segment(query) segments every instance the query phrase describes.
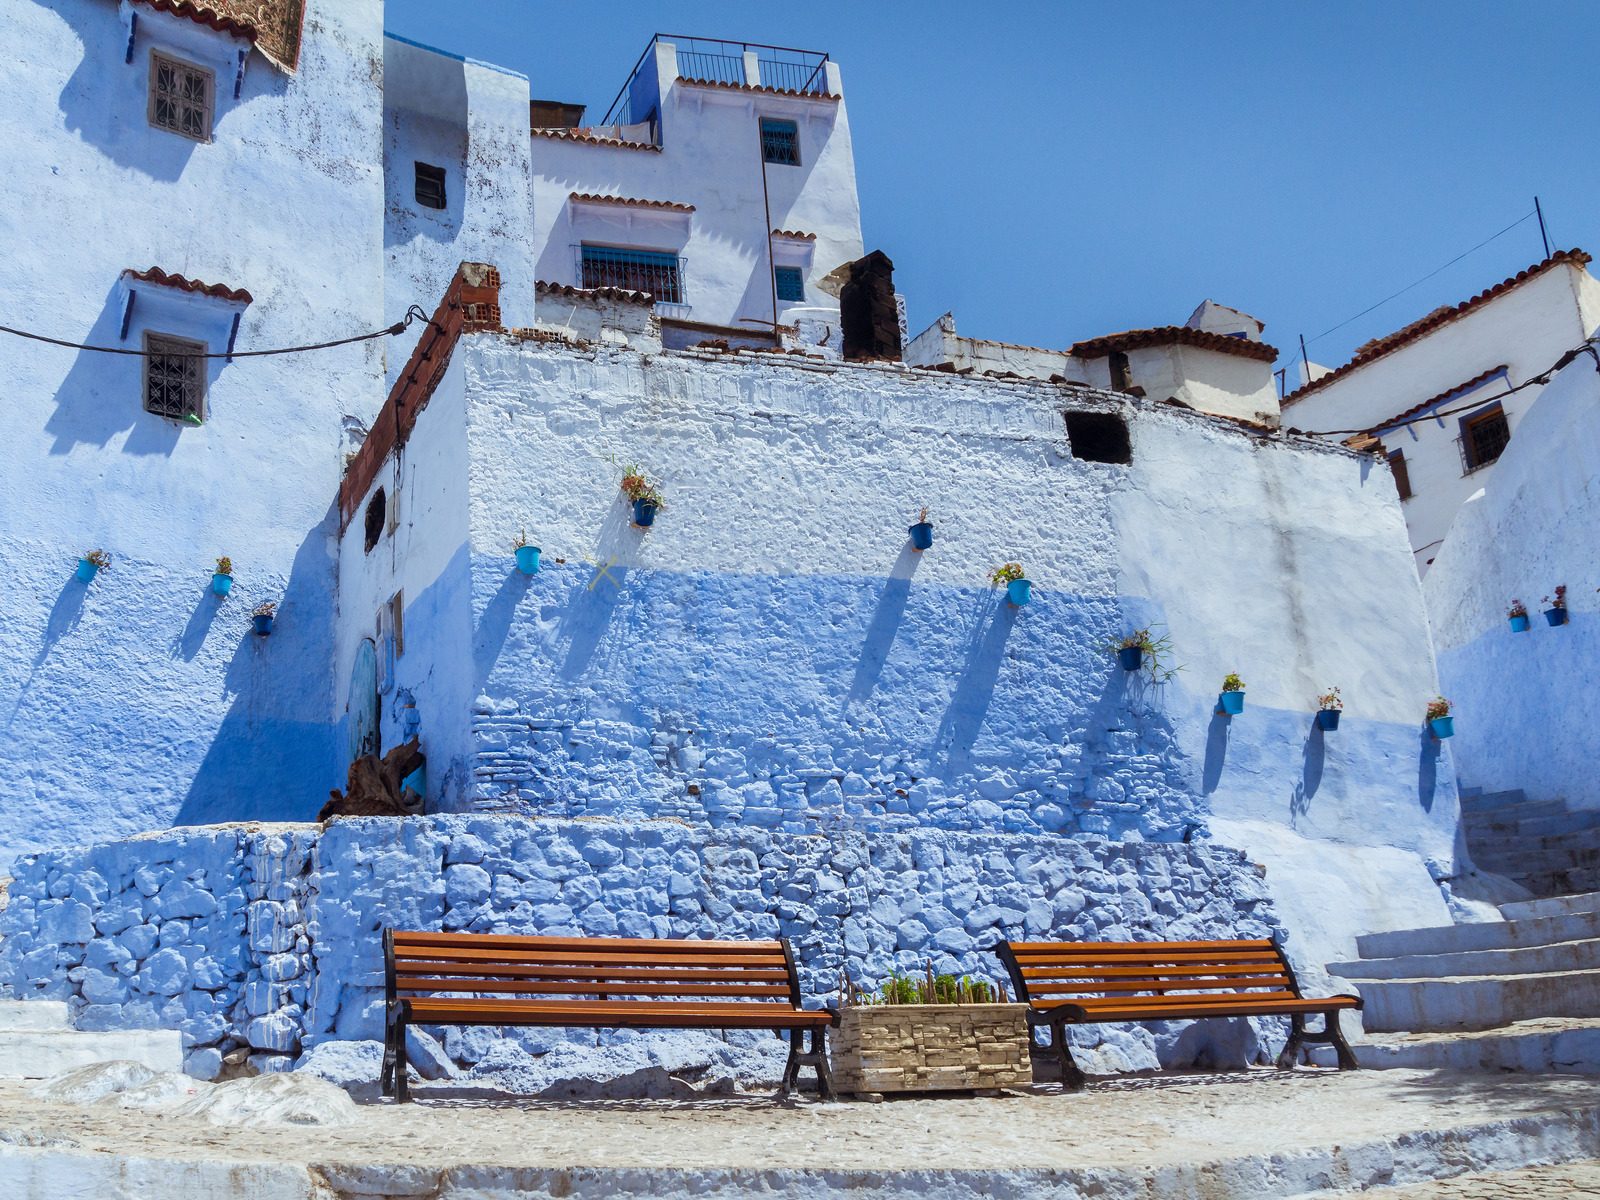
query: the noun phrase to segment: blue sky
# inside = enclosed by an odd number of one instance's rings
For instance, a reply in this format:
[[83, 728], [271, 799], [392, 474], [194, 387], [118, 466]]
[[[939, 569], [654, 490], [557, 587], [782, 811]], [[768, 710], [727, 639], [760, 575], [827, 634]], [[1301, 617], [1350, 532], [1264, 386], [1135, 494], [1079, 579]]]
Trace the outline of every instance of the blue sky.
[[[1298, 346], [1429, 273], [1523, 216], [1541, 196], [1553, 247], [1600, 247], [1600, 156], [1591, 151], [1600, 105], [1590, 50], [1600, 33], [1600, 5], [1591, 0], [1262, 2], [1034, 3], [833, 3], [770, 5], [703, 0], [601, 6], [522, 0], [387, 0], [387, 28], [409, 38], [528, 73], [536, 97], [584, 102], [603, 112], [651, 35], [661, 31], [824, 49], [841, 63], [856, 155], [866, 243], [891, 255], [915, 333], [948, 308], [964, 334], [1053, 347], [1118, 329], [1180, 322], [1208, 296], [1261, 317], [1284, 366]], [[1312, 343], [1311, 359], [1336, 365], [1363, 341], [1498, 281], [1544, 256], [1537, 223], [1530, 219], [1395, 300]]]

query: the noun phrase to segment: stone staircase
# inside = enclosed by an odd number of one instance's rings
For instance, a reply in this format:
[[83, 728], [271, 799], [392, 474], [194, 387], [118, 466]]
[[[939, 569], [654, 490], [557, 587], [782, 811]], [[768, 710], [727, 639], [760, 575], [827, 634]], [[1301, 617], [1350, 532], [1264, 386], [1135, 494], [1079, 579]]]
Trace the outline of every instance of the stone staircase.
[[88, 1033], [72, 1027], [66, 1002], [41, 1000], [0, 1000], [0, 1078], [46, 1078], [69, 1070], [108, 1060], [133, 1060], [158, 1071], [181, 1072], [183, 1059], [181, 1034], [175, 1030], [144, 1030]]
[[1469, 849], [1480, 868], [1514, 881], [1534, 898], [1498, 905], [1503, 920], [1379, 933], [1358, 938], [1359, 960], [1327, 965], [1330, 973], [1354, 984], [1365, 1002], [1356, 1052], [1364, 1066], [1572, 1072], [1600, 1075], [1600, 811], [1571, 811], [1558, 802], [1527, 802], [1520, 792], [1463, 794], [1463, 824]]

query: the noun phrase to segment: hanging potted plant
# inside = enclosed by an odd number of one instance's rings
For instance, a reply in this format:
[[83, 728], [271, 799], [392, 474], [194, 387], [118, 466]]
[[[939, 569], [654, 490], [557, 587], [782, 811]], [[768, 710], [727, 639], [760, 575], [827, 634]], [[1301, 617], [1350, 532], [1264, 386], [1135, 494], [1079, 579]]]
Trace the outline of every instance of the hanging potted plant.
[[77, 578], [86, 583], [92, 581], [100, 570], [110, 568], [112, 559], [108, 552], [101, 549], [94, 549], [86, 552], [80, 559], [75, 573]]
[[1546, 596], [1542, 602], [1547, 606], [1544, 611], [1545, 618], [1550, 626], [1558, 626], [1567, 623], [1566, 593], [1567, 589], [1565, 585], [1560, 585], [1555, 590], [1554, 597]]
[[1032, 582], [1025, 577], [1022, 566], [1016, 562], [1006, 562], [991, 572], [990, 579], [993, 586], [1004, 586], [1007, 591], [1007, 599], [1014, 606], [1020, 607], [1030, 603]]
[[1330, 688], [1318, 698], [1319, 709], [1316, 715], [1317, 727], [1325, 731], [1333, 731], [1338, 729], [1343, 703], [1339, 688], [1335, 686]]
[[229, 556], [221, 556], [216, 561], [216, 566], [211, 583], [211, 590], [220, 597], [226, 597], [229, 593], [233, 584], [232, 562]]
[[1508, 610], [1508, 619], [1511, 631], [1515, 633], [1526, 632], [1529, 627], [1529, 616], [1527, 608], [1520, 599], [1514, 599]]
[[657, 511], [665, 505], [657, 482], [651, 479], [636, 465], [630, 465], [625, 467], [620, 487], [633, 504], [633, 523], [642, 528], [648, 528], [653, 524]]
[[541, 549], [529, 543], [524, 528], [513, 543], [513, 547], [518, 570], [525, 575], [531, 575], [539, 571]]
[[1169, 681], [1182, 668], [1168, 664], [1171, 651], [1170, 635], [1155, 636], [1151, 627], [1138, 629], [1120, 638], [1109, 641], [1104, 648], [1109, 652], [1115, 654], [1122, 669], [1129, 672], [1147, 670], [1152, 681], [1162, 683]]
[[255, 606], [251, 614], [254, 631], [258, 636], [266, 637], [272, 632], [277, 606], [276, 602], [270, 601], [264, 601]]
[[1219, 699], [1219, 710], [1228, 715], [1239, 715], [1244, 709], [1244, 696], [1245, 686], [1238, 673], [1229, 673], [1224, 678]]
[[1451, 703], [1440, 695], [1429, 703], [1426, 712], [1427, 722], [1434, 737], [1441, 740], [1453, 736], [1453, 717], [1451, 713]]
[[929, 509], [925, 506], [920, 509], [917, 521], [907, 529], [912, 542], [913, 549], [920, 552], [929, 549], [933, 543], [933, 525], [928, 519]]

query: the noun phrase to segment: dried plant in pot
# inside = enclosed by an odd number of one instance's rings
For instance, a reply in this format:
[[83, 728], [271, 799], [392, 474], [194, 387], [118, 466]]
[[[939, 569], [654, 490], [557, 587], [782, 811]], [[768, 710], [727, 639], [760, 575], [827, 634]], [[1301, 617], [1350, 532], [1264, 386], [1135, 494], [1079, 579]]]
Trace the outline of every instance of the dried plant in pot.
[[1440, 695], [1429, 703], [1425, 713], [1425, 717], [1431, 732], [1435, 738], [1442, 740], [1453, 736], [1453, 718], [1451, 702]]
[[87, 583], [95, 579], [99, 571], [109, 569], [112, 561], [110, 554], [102, 549], [93, 549], [84, 553], [78, 563], [75, 573], [77, 578], [81, 581]]
[[1515, 633], [1526, 632], [1529, 627], [1529, 613], [1523, 602], [1519, 599], [1513, 599], [1508, 609], [1508, 620], [1511, 631]]
[[920, 552], [931, 548], [933, 541], [933, 525], [929, 518], [929, 509], [925, 506], [920, 509], [917, 521], [908, 527], [908, 531], [912, 544], [913, 550]]
[[230, 592], [233, 585], [233, 565], [230, 556], [222, 556], [217, 559], [214, 573], [211, 582], [211, 591], [219, 597], [226, 597]]
[[1316, 722], [1319, 729], [1326, 731], [1333, 731], [1338, 729], [1344, 703], [1338, 687], [1333, 685], [1318, 697], [1318, 710], [1316, 716]]
[[251, 614], [253, 630], [258, 636], [265, 637], [271, 634], [275, 622], [277, 603], [273, 601], [264, 601], [254, 607]]
[[652, 527], [657, 512], [666, 505], [658, 482], [645, 474], [641, 468], [633, 463], [624, 468], [620, 488], [632, 503], [634, 525], [644, 528]]
[[541, 550], [538, 546], [530, 544], [524, 528], [514, 541], [513, 546], [518, 570], [525, 575], [531, 575], [539, 571]]
[[831, 1060], [835, 1086], [844, 1093], [887, 1093], [984, 1090], [1030, 1085], [1032, 1076], [1026, 1005], [1011, 1003], [1004, 987], [964, 976], [934, 975], [930, 964], [920, 976], [895, 974], [872, 993], [859, 991], [848, 979], [842, 980], [839, 1030], [832, 1043]]
[[1544, 615], [1548, 625], [1553, 626], [1564, 625], [1568, 620], [1566, 595], [1567, 589], [1565, 585], [1560, 585], [1555, 588], [1554, 596], [1545, 596], [1543, 602], [1547, 606], [1544, 610]]

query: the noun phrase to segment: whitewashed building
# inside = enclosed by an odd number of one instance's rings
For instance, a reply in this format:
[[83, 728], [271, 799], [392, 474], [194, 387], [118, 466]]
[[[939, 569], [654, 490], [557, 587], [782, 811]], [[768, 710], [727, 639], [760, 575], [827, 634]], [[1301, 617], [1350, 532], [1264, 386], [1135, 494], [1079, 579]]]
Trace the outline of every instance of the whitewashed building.
[[1600, 283], [1586, 270], [1591, 256], [1577, 249], [1561, 251], [1457, 305], [1441, 307], [1401, 329], [1363, 345], [1348, 362], [1332, 370], [1313, 365], [1309, 381], [1283, 399], [1285, 424], [1339, 438], [1365, 435], [1380, 439], [1403, 505], [1419, 572], [1427, 572], [1462, 503], [1484, 486], [1521, 419], [1540, 394], [1540, 384], [1509, 391], [1547, 372], [1565, 352], [1581, 343], [1600, 321]]

